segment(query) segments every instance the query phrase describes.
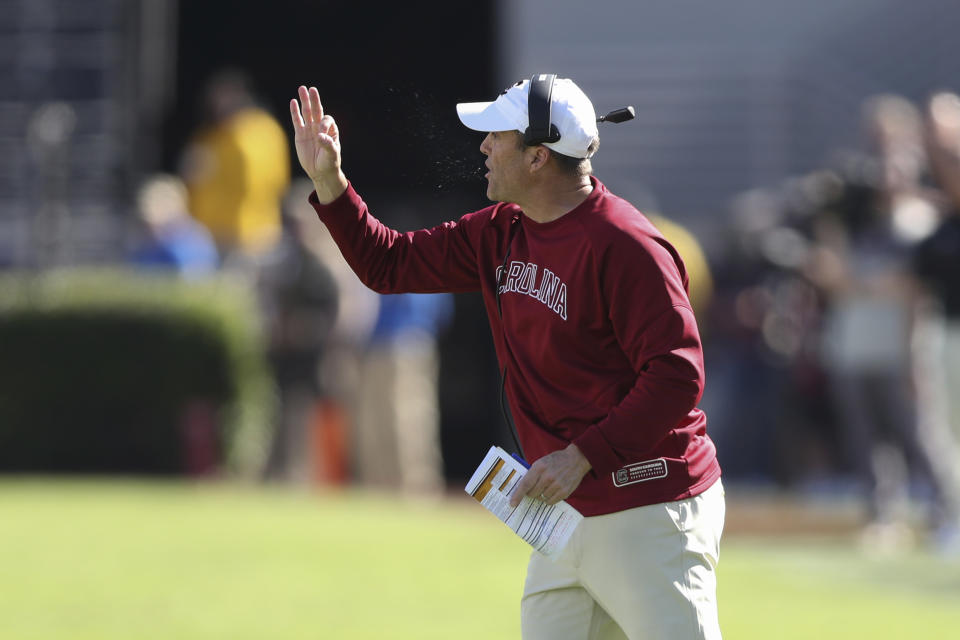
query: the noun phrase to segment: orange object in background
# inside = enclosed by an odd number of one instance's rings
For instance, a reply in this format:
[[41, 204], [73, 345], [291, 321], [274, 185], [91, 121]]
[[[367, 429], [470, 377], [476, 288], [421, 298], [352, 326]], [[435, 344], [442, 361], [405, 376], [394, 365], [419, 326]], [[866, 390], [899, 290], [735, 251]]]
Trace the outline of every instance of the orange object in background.
[[349, 419], [346, 410], [336, 402], [328, 400], [320, 400], [314, 409], [310, 427], [310, 435], [309, 439], [312, 483], [316, 485], [345, 485], [349, 479], [347, 432], [349, 425]]

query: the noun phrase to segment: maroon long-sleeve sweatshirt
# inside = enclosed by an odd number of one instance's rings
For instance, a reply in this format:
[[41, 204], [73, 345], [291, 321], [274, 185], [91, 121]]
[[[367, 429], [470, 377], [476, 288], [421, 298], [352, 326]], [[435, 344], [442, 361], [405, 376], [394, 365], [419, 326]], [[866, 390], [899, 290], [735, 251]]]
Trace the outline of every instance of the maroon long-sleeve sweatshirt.
[[[530, 462], [575, 442], [593, 467], [567, 501], [588, 517], [644, 505], [683, 499], [707, 490], [720, 475], [715, 448], [706, 433], [706, 417], [697, 407], [704, 381], [701, 341], [687, 295], [687, 275], [680, 257], [644, 215], [592, 177], [594, 190], [583, 203], [557, 220], [540, 224], [523, 215], [518, 206], [500, 203], [430, 229], [400, 233], [377, 221], [352, 186], [332, 204], [320, 205], [313, 193], [310, 200], [360, 280], [379, 293], [482, 291], [500, 366], [505, 370], [506, 392], [524, 452]], [[502, 315], [498, 310], [496, 290], [499, 270], [510, 243], [510, 253], [500, 285]]]

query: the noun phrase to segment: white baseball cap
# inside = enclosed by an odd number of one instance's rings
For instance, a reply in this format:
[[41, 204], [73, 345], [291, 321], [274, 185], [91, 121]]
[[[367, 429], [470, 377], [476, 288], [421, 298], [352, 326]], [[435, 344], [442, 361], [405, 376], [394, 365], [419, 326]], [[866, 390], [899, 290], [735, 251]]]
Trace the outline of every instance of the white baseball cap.
[[[571, 79], [557, 78], [553, 84], [551, 103], [551, 121], [561, 133], [558, 142], [543, 143], [549, 148], [563, 155], [578, 158], [590, 158], [593, 154], [589, 148], [598, 134], [595, 111], [591, 101]], [[459, 103], [456, 108], [462, 124], [473, 130], [484, 132], [516, 130], [522, 133], [529, 127], [528, 103], [530, 80], [523, 80], [508, 89], [492, 102]]]

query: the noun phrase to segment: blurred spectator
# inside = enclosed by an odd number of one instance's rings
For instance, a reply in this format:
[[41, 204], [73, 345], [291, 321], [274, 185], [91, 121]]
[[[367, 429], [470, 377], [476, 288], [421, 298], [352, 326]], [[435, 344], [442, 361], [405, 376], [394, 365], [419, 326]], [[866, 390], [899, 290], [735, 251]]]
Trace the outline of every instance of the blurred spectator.
[[209, 81], [204, 97], [205, 121], [190, 143], [184, 156], [181, 170], [188, 188], [191, 213], [212, 232], [226, 266], [244, 265], [270, 249], [281, 237], [281, 200], [288, 187], [290, 178], [288, 141], [282, 128], [270, 114], [256, 105], [247, 77], [238, 71], [223, 71]]
[[[926, 392], [925, 401], [929, 418], [928, 428], [935, 434], [945, 434], [941, 448], [951, 452], [950, 465], [954, 471], [954, 487], [960, 486], [960, 451], [956, 448], [960, 440], [960, 357], [960, 97], [952, 93], [940, 93], [933, 96], [927, 104], [927, 143], [932, 176], [944, 195], [944, 216], [935, 231], [918, 245], [914, 253], [914, 267], [932, 303], [923, 317], [925, 330], [918, 341], [921, 357], [919, 392]], [[944, 531], [939, 542], [960, 551], [960, 534], [955, 523], [953, 531]]]
[[354, 434], [355, 416], [360, 399], [362, 352], [376, 323], [380, 297], [360, 282], [342, 256], [336, 244], [308, 201], [313, 185], [307, 178], [301, 178], [293, 182], [285, 200], [285, 209], [298, 223], [299, 240], [318, 258], [329, 272], [337, 291], [337, 313], [320, 355], [318, 377], [319, 403], [310, 426], [309, 449], [313, 480], [322, 484], [340, 484], [350, 479], [352, 471], [350, 463], [350, 441]]
[[[177, 177], [165, 174], [155, 174], [144, 181], [137, 194], [137, 213], [142, 226], [138, 240], [128, 258], [131, 264], [144, 269], [169, 271], [186, 278], [204, 277], [213, 274], [219, 265], [217, 251], [209, 231], [189, 215], [187, 207], [187, 193], [183, 182]], [[182, 452], [185, 471], [192, 476], [208, 475], [216, 471], [220, 454], [218, 408], [212, 400], [197, 397], [185, 402], [179, 418]]]
[[137, 200], [137, 209], [140, 220], [143, 224], [143, 236], [130, 254], [130, 262], [140, 267], [166, 269], [188, 277], [207, 275], [216, 270], [218, 262], [217, 251], [209, 232], [191, 217], [187, 209], [187, 191], [181, 180], [173, 175], [157, 174], [147, 179], [139, 189]]
[[323, 417], [322, 397], [324, 392], [320, 387], [320, 362], [326, 351], [338, 312], [338, 291], [334, 276], [311, 242], [311, 229], [320, 225], [313, 210], [291, 204], [284, 208], [282, 238], [274, 249], [262, 258], [258, 276], [269, 339], [269, 354], [280, 396], [280, 415], [277, 420], [265, 472], [267, 479], [307, 478], [312, 461], [308, 457], [313, 428]]
[[438, 379], [439, 367], [437, 335], [451, 321], [452, 301], [450, 294], [397, 294], [381, 296], [379, 315], [362, 363], [360, 401], [356, 418], [355, 461], [358, 480], [365, 484], [425, 495], [437, 495], [445, 488], [439, 437]]
[[713, 281], [708, 262], [700, 244], [694, 235], [680, 224], [661, 215], [655, 214], [645, 214], [680, 255], [689, 276], [689, 298], [696, 316], [701, 319], [709, 305], [713, 290]]
[[834, 465], [829, 419], [823, 415], [822, 386], [818, 360], [810, 357], [810, 343], [815, 340], [821, 305], [815, 290], [799, 272], [809, 252], [809, 223], [817, 203], [829, 193], [829, 180], [818, 174], [791, 179], [777, 188], [749, 190], [732, 202], [732, 217], [723, 249], [715, 258], [715, 289], [709, 311], [708, 338], [705, 342], [708, 379], [701, 405], [710, 417], [725, 474], [747, 480], [793, 485], [818, 478]]
[[864, 532], [864, 543], [873, 548], [893, 548], [912, 541], [902, 508], [906, 504], [908, 482], [913, 475], [925, 480], [933, 491], [930, 525], [936, 529], [955, 516], [942, 455], [919, 428], [913, 388], [911, 340], [916, 291], [909, 273], [910, 248], [917, 238], [917, 220], [929, 220], [932, 207], [923, 197], [920, 180], [924, 164], [919, 113], [907, 100], [896, 96], [881, 96], [866, 101], [862, 114], [874, 155], [849, 162], [846, 174], [845, 198], [819, 219], [815, 228], [816, 245], [811, 253], [808, 274], [824, 291], [828, 304], [825, 317], [822, 355], [847, 445], [858, 474], [868, 489], [869, 523]]

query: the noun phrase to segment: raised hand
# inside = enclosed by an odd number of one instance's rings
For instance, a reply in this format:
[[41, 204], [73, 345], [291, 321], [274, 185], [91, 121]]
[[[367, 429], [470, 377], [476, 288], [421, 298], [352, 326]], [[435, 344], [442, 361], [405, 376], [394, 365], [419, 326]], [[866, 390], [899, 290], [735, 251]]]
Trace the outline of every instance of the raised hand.
[[318, 91], [314, 86], [308, 90], [305, 86], [300, 86], [298, 91], [300, 102], [296, 99], [291, 100], [290, 107], [297, 157], [304, 171], [314, 183], [320, 203], [329, 203], [346, 189], [346, 179], [341, 170], [341, 147], [338, 128], [332, 116], [324, 114]]

